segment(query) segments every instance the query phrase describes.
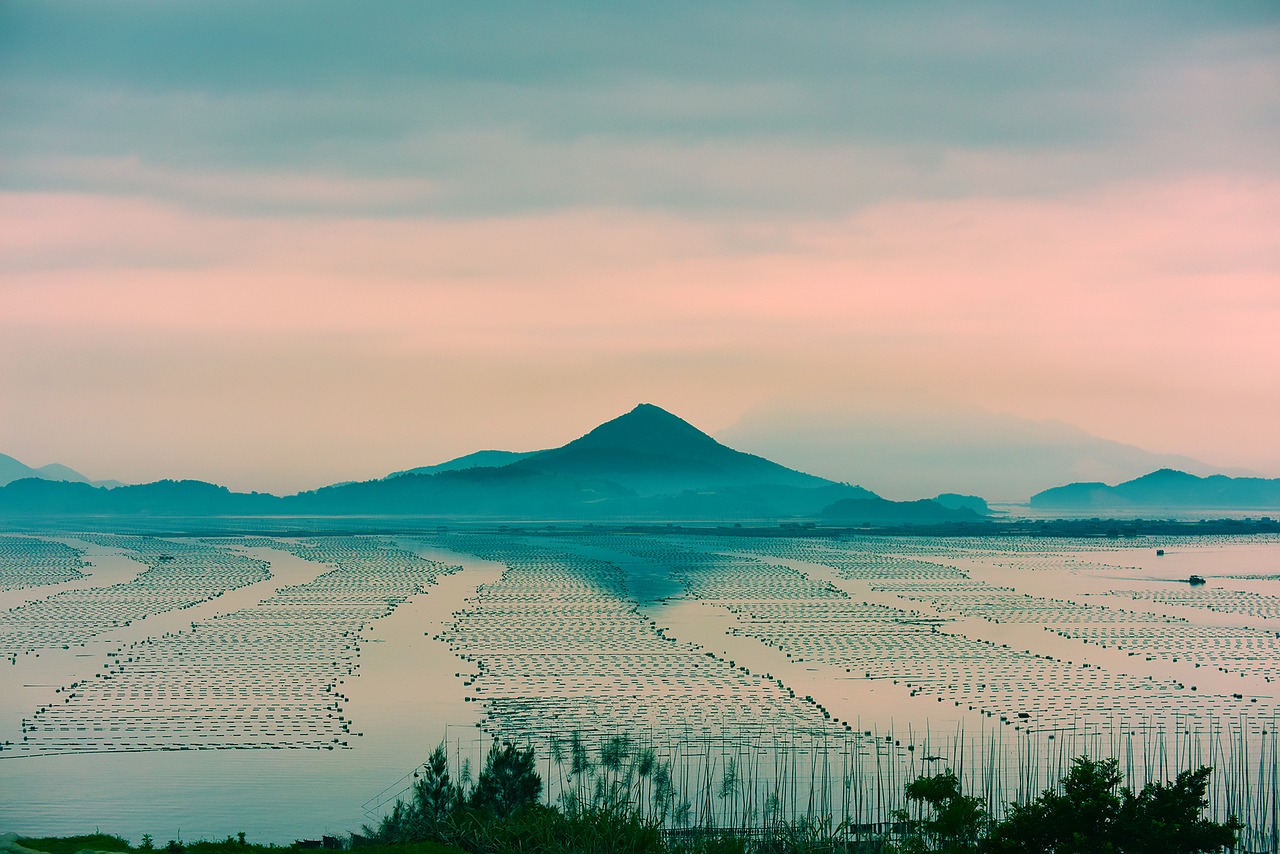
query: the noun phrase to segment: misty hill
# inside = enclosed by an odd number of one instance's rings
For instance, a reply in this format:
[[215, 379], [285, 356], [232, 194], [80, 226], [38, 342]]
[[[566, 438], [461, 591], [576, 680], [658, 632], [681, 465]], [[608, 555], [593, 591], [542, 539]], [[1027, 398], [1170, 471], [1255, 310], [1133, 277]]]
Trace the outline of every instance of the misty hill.
[[944, 507], [955, 509], [969, 509], [979, 515], [990, 515], [992, 511], [985, 500], [979, 496], [964, 495], [953, 493], [944, 493], [937, 496], [932, 500]]
[[1034, 419], [927, 400], [856, 401], [826, 410], [778, 405], [747, 414], [738, 423], [718, 434], [718, 438], [790, 466], [821, 472], [834, 479], [855, 480], [885, 496], [903, 498], [962, 490], [995, 501], [1021, 502], [1051, 484], [1090, 481], [1121, 482], [1160, 468], [1173, 468], [1201, 475], [1220, 473], [1247, 476], [1255, 473], [1228, 469], [1184, 457], [1156, 454], [1138, 447], [1101, 438], [1064, 422]]
[[890, 502], [863, 488], [820, 478], [728, 447], [660, 407], [643, 404], [559, 448], [525, 454], [487, 450], [445, 463], [366, 482], [339, 484], [282, 498], [258, 493], [234, 493], [221, 486], [197, 481], [167, 481], [108, 490], [81, 483], [52, 482], [27, 477], [0, 488], [0, 513], [9, 516], [106, 515], [214, 517], [218, 516], [347, 516], [374, 515], [559, 520], [757, 520], [820, 517], [853, 524], [927, 524], [981, 519], [982, 499], [946, 494], [939, 501]]
[[959, 522], [980, 522], [988, 518], [969, 507], [950, 507], [929, 499], [899, 502], [876, 497], [844, 499], [829, 506], [822, 511], [821, 516], [827, 522], [852, 525], [923, 525]]
[[54, 463], [39, 467], [30, 467], [7, 455], [0, 454], [0, 487], [23, 478], [33, 478], [51, 481], [61, 481], [79, 483], [92, 483], [100, 486], [113, 487], [121, 485], [119, 481], [102, 481], [94, 482], [79, 472], [64, 465]]
[[255, 515], [279, 512], [281, 498], [261, 493], [233, 493], [225, 487], [194, 480], [164, 480], [148, 484], [121, 486], [113, 488], [99, 487], [84, 483], [25, 478], [0, 487], [0, 513], [12, 516], [114, 515], [185, 516]]
[[615, 505], [632, 497], [626, 489], [608, 482], [562, 478], [505, 467], [477, 467], [424, 474], [407, 474], [387, 479], [332, 486], [283, 498], [284, 512], [309, 515], [405, 515], [525, 518], [576, 518], [601, 516], [601, 512], [580, 513], [575, 511], [605, 504]]
[[1280, 479], [1270, 479], [1216, 475], [1201, 477], [1181, 471], [1166, 468], [1114, 486], [1099, 482], [1074, 483], [1046, 490], [1031, 497], [1031, 506], [1038, 509], [1073, 510], [1095, 510], [1183, 508], [1222, 509], [1280, 509]]
[[[816, 514], [831, 503], [849, 497], [875, 497], [869, 491], [789, 469], [765, 459], [729, 448], [671, 413], [651, 404], [643, 404], [559, 448], [522, 455], [502, 466], [465, 465], [408, 472], [382, 480], [329, 487], [284, 499], [287, 513], [361, 513], [504, 516], [526, 518], [595, 519], [613, 517], [734, 519]], [[480, 452], [501, 462], [509, 452]]]
[[752, 520], [816, 516], [826, 507], [846, 499], [879, 500], [873, 492], [817, 477], [729, 448], [660, 407], [643, 404], [559, 448], [525, 454], [486, 450], [442, 464], [366, 482], [339, 484], [282, 498], [260, 493], [234, 493], [221, 486], [198, 481], [167, 481], [108, 490], [85, 483], [56, 482], [27, 477], [0, 487], [0, 513], [9, 517], [111, 515], [190, 517], [291, 515], [306, 516], [380, 515], [565, 520], [647, 519], [652, 520]]
[[424, 466], [391, 473], [385, 479], [411, 474], [433, 474], [441, 472], [488, 467], [500, 467], [525, 458], [537, 452], [516, 452], [501, 450], [481, 450], [434, 465]]

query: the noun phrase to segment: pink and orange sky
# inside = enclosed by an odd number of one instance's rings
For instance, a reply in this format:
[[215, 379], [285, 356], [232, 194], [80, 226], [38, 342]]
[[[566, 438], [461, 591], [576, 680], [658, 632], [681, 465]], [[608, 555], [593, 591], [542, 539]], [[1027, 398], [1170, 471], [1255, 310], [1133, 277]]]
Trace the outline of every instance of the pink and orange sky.
[[0, 10], [0, 450], [33, 465], [60, 461], [95, 477], [137, 481], [184, 476], [277, 493], [374, 476], [492, 446], [520, 450], [560, 444], [643, 400], [660, 404], [713, 433], [750, 414], [786, 406], [839, 409], [900, 397], [1067, 422], [1108, 439], [1280, 477], [1280, 10], [1273, 3], [1203, 4], [704, 4], [602, 9], [592, 4], [12, 3]]

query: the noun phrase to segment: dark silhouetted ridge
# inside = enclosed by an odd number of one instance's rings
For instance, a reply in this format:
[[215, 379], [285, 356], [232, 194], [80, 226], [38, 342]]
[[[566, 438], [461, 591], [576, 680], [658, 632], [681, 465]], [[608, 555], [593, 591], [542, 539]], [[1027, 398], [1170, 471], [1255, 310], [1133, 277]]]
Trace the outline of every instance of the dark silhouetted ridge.
[[658, 455], [692, 458], [728, 451], [735, 453], [681, 418], [653, 404], [642, 403], [623, 415], [602, 424], [580, 438], [556, 450], [562, 453], [590, 449], [602, 449], [643, 452]]
[[490, 468], [504, 466], [538, 452], [517, 452], [501, 450], [480, 450], [435, 465], [423, 466], [391, 473], [385, 479], [414, 474], [426, 474], [486, 467]]
[[108, 491], [83, 484], [56, 484], [26, 479], [0, 489], [0, 513], [11, 515], [110, 514], [214, 516], [221, 515], [420, 516], [566, 520], [589, 519], [742, 520], [815, 516], [831, 504], [846, 499], [876, 499], [873, 492], [800, 472], [726, 446], [671, 413], [645, 403], [561, 447], [528, 454], [484, 450], [443, 464], [408, 470], [382, 479], [334, 485], [288, 497], [233, 493], [214, 484], [168, 481]]
[[929, 525], [966, 522], [973, 523], [982, 521], [985, 517], [970, 507], [948, 507], [932, 499], [898, 502], [877, 497], [844, 499], [834, 503], [823, 510], [821, 515], [825, 520], [836, 523], [854, 525]]
[[1031, 506], [1046, 509], [1092, 510], [1185, 508], [1208, 509], [1280, 509], [1280, 479], [1218, 476], [1201, 477], [1177, 470], [1165, 468], [1114, 486], [1096, 482], [1067, 484], [1040, 492], [1031, 498]]
[[264, 493], [234, 493], [222, 486], [194, 480], [163, 480], [147, 484], [106, 488], [83, 483], [26, 478], [11, 483], [0, 489], [0, 513], [7, 515], [116, 515], [121, 514], [203, 516], [267, 514], [279, 511], [281, 499]]
[[771, 485], [810, 488], [836, 485], [831, 481], [790, 469], [765, 459], [729, 448], [680, 418], [653, 404], [641, 404], [626, 414], [605, 423], [580, 438], [561, 447], [532, 455], [512, 465], [565, 476], [588, 476], [612, 481], [643, 494], [658, 495], [756, 485]]
[[558, 519], [756, 519], [815, 515], [834, 502], [848, 498], [875, 498], [872, 492], [786, 468], [768, 460], [727, 447], [674, 414], [652, 404], [642, 404], [561, 447], [527, 454], [484, 450], [440, 466], [409, 470], [379, 481], [330, 487], [285, 499], [291, 513], [395, 513]]

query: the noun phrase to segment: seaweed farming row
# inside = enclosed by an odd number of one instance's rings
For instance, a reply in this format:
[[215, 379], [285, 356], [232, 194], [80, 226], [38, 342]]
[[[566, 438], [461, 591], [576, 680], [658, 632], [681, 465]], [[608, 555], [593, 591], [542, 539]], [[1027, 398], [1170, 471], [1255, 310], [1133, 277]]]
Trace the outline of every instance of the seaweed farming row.
[[[344, 538], [273, 543], [331, 568], [309, 583], [285, 587], [250, 607], [189, 624], [189, 629], [144, 639], [107, 653], [108, 663], [91, 679], [82, 679], [59, 689], [56, 700], [40, 707], [22, 721], [22, 740], [8, 749], [21, 755], [178, 749], [186, 750], [306, 747], [332, 749], [349, 747], [354, 736], [344, 710], [346, 698], [338, 686], [358, 667], [362, 630], [454, 569], [368, 539]], [[265, 568], [267, 563], [215, 548], [224, 561], [206, 564], [197, 572], [176, 560], [161, 565], [186, 576], [218, 577], [218, 567], [241, 560]]]
[[[1210, 807], [1220, 819], [1235, 813], [1248, 823], [1247, 839], [1269, 851], [1276, 831], [1276, 705], [1271, 690], [1258, 690], [1277, 660], [1275, 634], [1245, 627], [1199, 626], [1167, 614], [1033, 595], [973, 578], [946, 558], [979, 555], [1017, 564], [1028, 558], [1058, 572], [1126, 569], [1096, 560], [1065, 563], [1017, 548], [996, 556], [975, 544], [855, 542], [717, 537], [541, 534], [524, 538], [453, 535], [449, 546], [506, 563], [505, 581], [524, 576], [522, 600], [533, 602], [527, 572], [573, 572], [580, 586], [610, 574], [609, 597], [624, 595], [617, 565], [649, 577], [660, 566], [680, 593], [636, 607], [639, 614], [659, 614], [672, 598], [698, 601], [732, 615], [731, 633], [785, 653], [790, 665], [823, 664], [826, 673], [899, 685], [915, 704], [914, 713], [896, 727], [882, 715], [834, 715], [822, 696], [806, 696], [834, 726], [742, 729], [733, 724], [699, 732], [681, 726], [645, 730], [645, 719], [609, 712], [561, 721], [537, 713], [521, 719], [492, 714], [485, 722], [490, 735], [527, 743], [555, 758], [566, 738], [603, 740], [642, 731], [637, 741], [673, 771], [677, 811], [694, 823], [754, 822], [827, 816], [855, 827], [877, 827], [902, 806], [902, 787], [920, 773], [954, 767], [967, 787], [995, 804], [1028, 799], [1063, 777], [1074, 756], [1115, 757], [1135, 785], [1168, 779], [1187, 766], [1214, 765]], [[975, 635], [973, 619], [998, 626], [1015, 623], [1080, 642], [1105, 631], [1113, 638], [1180, 637], [1188, 656], [1250, 679], [1252, 694], [1198, 690], [1179, 678], [1089, 662], [1084, 647], [1075, 661]], [[657, 687], [625, 674], [627, 691], [583, 689], [592, 699], [624, 692], [631, 708]], [[488, 690], [493, 649], [452, 641], [474, 657], [480, 691]], [[520, 690], [563, 700], [564, 680], [539, 675]], [[542, 668], [527, 660], [502, 666], [541, 674], [572, 665], [562, 659]], [[617, 639], [602, 633], [588, 641], [603, 655]], [[746, 672], [751, 668], [706, 649], [703, 655]], [[922, 700], [944, 703], [954, 711], [932, 717]], [[784, 688], [795, 673], [767, 674]], [[880, 595], [878, 602], [856, 600], [858, 590]], [[828, 580], [805, 570], [818, 566], [832, 571]], [[563, 777], [554, 761], [547, 768], [549, 781]], [[465, 622], [485, 613], [482, 607], [459, 615]], [[583, 785], [572, 773], [560, 785]], [[741, 705], [746, 716], [755, 716], [749, 699]], [[931, 731], [931, 718], [948, 722]], [[855, 582], [845, 590], [834, 581]]]
[[483, 586], [444, 638], [458, 655], [475, 666], [476, 672], [465, 684], [485, 706], [486, 724], [491, 731], [524, 738], [534, 732], [548, 740], [588, 730], [641, 730], [661, 725], [704, 736], [727, 731], [754, 733], [793, 731], [817, 738], [838, 725], [810, 699], [798, 698], [772, 677], [714, 656], [662, 633], [628, 596], [620, 569], [608, 563], [499, 539], [466, 538], [465, 550], [507, 566], [499, 583]]
[[63, 543], [29, 537], [0, 537], [0, 592], [57, 584], [84, 577], [85, 564], [81, 552]]
[[268, 563], [231, 551], [194, 543], [99, 534], [81, 534], [77, 539], [124, 551], [149, 568], [129, 581], [108, 586], [69, 590], [6, 611], [0, 624], [0, 657], [12, 658], [41, 649], [86, 644], [102, 633], [154, 614], [192, 607], [210, 601], [228, 591], [269, 578]]
[[[59, 769], [88, 768], [100, 756], [131, 781], [118, 792], [95, 793], [103, 809], [176, 816], [150, 793], [155, 756], [212, 803], [270, 837], [277, 811], [237, 791], [241, 768], [259, 768], [290, 788], [277, 794], [356, 827], [362, 799], [427, 755], [447, 723], [452, 754], [477, 764], [494, 739], [534, 747], [553, 799], [591, 797], [627, 782], [669, 826], [759, 827], [772, 821], [824, 819], [870, 834], [903, 806], [903, 787], [917, 776], [953, 768], [967, 789], [996, 805], [1029, 798], [1061, 778], [1076, 755], [1118, 759], [1130, 783], [1168, 779], [1183, 768], [1209, 763], [1214, 815], [1239, 814], [1247, 823], [1246, 850], [1275, 849], [1278, 636], [1272, 601], [1280, 592], [1280, 543], [1262, 538], [1166, 541], [1158, 561], [1152, 541], [781, 536], [540, 529], [385, 536], [119, 537], [110, 533], [0, 538], [0, 565], [33, 567], [48, 554], [47, 574], [31, 568], [21, 603], [3, 613], [5, 712], [19, 735], [0, 752], [9, 779], [44, 792], [53, 811]], [[132, 574], [97, 574], [105, 554], [128, 557]], [[374, 815], [403, 782], [367, 805]], [[1187, 572], [1208, 576], [1207, 585], [1189, 588]]]

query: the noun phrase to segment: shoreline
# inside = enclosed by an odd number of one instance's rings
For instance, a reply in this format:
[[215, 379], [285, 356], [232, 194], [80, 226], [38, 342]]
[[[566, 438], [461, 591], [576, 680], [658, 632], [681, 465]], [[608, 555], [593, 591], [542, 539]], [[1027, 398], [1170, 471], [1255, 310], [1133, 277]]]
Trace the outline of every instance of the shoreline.
[[1198, 520], [1117, 516], [1105, 517], [986, 519], [979, 521], [932, 524], [844, 525], [804, 520], [767, 520], [726, 522], [722, 520], [565, 520], [398, 515], [317, 517], [263, 516], [244, 517], [14, 516], [0, 518], [0, 534], [29, 534], [35, 531], [61, 533], [100, 529], [121, 533], [174, 537], [269, 535], [275, 537], [437, 534], [446, 531], [535, 535], [544, 532], [558, 534], [645, 534], [700, 533], [747, 537], [845, 537], [868, 536], [970, 538], [1043, 537], [1123, 540], [1146, 536], [1235, 536], [1280, 533], [1280, 516], [1202, 518]]

